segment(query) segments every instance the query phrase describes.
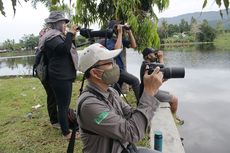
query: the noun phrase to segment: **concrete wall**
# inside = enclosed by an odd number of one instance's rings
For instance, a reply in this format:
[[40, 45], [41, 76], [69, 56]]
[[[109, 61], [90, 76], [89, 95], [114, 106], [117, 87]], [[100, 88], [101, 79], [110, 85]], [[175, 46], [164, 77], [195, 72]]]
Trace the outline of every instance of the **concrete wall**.
[[163, 147], [162, 152], [165, 153], [185, 153], [184, 148], [181, 141], [179, 132], [175, 123], [173, 117], [171, 113], [169, 104], [167, 103], [160, 103], [160, 105], [156, 112], [154, 117], [153, 118], [151, 125], [150, 139], [151, 143], [150, 144], [152, 149], [154, 149], [154, 132], [157, 130], [161, 131], [163, 136]]

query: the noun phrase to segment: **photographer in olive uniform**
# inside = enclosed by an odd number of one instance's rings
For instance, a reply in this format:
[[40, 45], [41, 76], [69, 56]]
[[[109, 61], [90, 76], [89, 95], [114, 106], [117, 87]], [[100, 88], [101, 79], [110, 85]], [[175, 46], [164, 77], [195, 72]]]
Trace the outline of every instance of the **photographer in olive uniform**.
[[110, 86], [119, 79], [119, 67], [114, 63], [113, 58], [117, 56], [121, 51], [121, 49], [113, 50], [110, 51], [103, 46], [96, 43], [84, 49], [79, 60], [79, 68], [83, 73], [89, 84], [86, 86], [78, 99], [77, 116], [78, 122], [80, 126], [81, 139], [83, 143], [83, 153], [125, 153], [131, 151], [138, 153], [157, 153], [157, 151], [139, 147], [137, 149], [133, 144], [144, 138], [147, 128], [150, 124], [156, 110], [159, 104], [159, 102], [154, 96], [161, 85], [163, 76], [158, 66], [152, 74], [148, 75], [147, 72], [144, 76], [144, 91], [141, 97], [137, 108], [133, 108], [123, 101], [116, 90]]

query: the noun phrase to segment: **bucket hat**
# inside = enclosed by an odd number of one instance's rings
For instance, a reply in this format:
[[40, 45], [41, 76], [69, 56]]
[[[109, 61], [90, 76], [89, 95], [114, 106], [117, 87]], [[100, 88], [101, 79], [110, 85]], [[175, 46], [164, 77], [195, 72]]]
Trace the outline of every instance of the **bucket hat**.
[[65, 21], [67, 24], [69, 21], [69, 19], [65, 18], [64, 13], [65, 12], [56, 11], [52, 11], [49, 16], [49, 17], [45, 19], [45, 22], [48, 23], [54, 23], [58, 21]]

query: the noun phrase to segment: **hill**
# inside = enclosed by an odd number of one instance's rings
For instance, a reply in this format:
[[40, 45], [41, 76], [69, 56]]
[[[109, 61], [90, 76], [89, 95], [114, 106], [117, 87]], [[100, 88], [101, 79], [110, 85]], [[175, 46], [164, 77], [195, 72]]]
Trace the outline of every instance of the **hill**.
[[209, 25], [215, 28], [216, 24], [220, 21], [223, 22], [225, 30], [226, 29], [230, 29], [230, 15], [227, 15], [225, 10], [222, 10], [223, 15], [223, 19], [221, 18], [220, 13], [219, 11], [215, 11], [203, 12], [197, 12], [184, 14], [174, 17], [164, 18], [160, 18], [159, 21], [159, 26], [163, 20], [166, 20], [168, 24], [179, 24], [181, 21], [183, 19], [189, 23], [190, 24], [192, 16], [193, 17], [198, 21], [202, 22], [205, 18], [209, 23]]

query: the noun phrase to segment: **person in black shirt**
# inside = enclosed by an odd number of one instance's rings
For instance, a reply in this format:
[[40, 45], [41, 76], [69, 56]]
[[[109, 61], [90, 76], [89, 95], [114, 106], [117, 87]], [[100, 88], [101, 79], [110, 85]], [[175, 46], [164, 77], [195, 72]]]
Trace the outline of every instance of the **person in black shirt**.
[[[144, 87], [143, 86], [143, 77], [145, 73], [146, 65], [147, 64], [152, 62], [156, 62], [159, 63], [164, 64], [163, 55], [163, 51], [160, 50], [156, 51], [152, 50], [154, 49], [149, 48], [145, 48], [142, 53], [143, 55], [144, 60], [141, 66], [140, 73], [141, 84], [140, 85], [140, 95], [138, 96], [141, 96], [143, 92]], [[178, 125], [183, 125], [184, 123], [184, 121], [178, 118], [176, 115], [177, 110], [178, 106], [178, 98], [175, 96], [171, 94], [168, 91], [160, 90], [156, 93], [155, 97], [161, 102], [169, 102], [171, 111], [173, 115], [175, 122]]]
[[64, 17], [64, 13], [57, 11], [52, 11], [47, 19], [45, 19], [46, 24], [49, 26], [49, 30], [45, 32], [45, 34], [40, 38], [38, 48], [44, 51], [46, 56], [48, 60], [48, 77], [45, 84], [48, 88], [45, 88], [47, 93], [47, 105], [50, 118], [51, 124], [55, 125], [60, 124], [61, 130], [63, 135], [65, 139], [70, 139], [71, 135], [71, 131], [69, 130], [68, 119], [67, 114], [68, 116], [68, 111], [71, 100], [72, 90], [72, 82], [75, 80], [78, 60], [78, 55], [75, 49], [75, 42], [74, 42], [77, 31], [77, 26], [75, 25], [72, 26], [70, 31], [66, 33], [66, 24], [70, 21]]

